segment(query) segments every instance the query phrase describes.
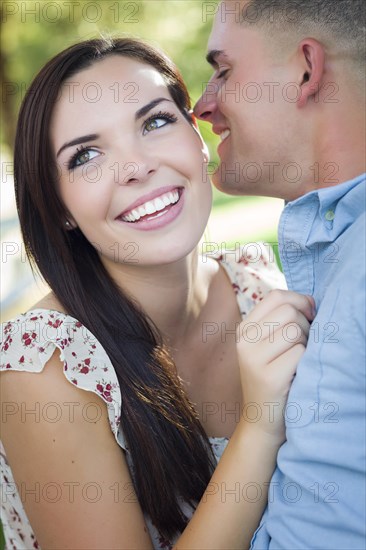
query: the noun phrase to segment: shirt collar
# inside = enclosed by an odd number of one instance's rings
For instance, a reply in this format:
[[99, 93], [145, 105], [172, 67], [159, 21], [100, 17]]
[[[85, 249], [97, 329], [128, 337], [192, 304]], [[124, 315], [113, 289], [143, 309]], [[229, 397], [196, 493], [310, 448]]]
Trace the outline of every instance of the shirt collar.
[[341, 232], [348, 224], [356, 219], [365, 209], [366, 172], [346, 182], [332, 186], [315, 190], [308, 193], [291, 202], [287, 203], [285, 209], [291, 210], [294, 207], [313, 204], [319, 204], [318, 214], [325, 224], [333, 226], [333, 220], [337, 227], [337, 232]]
[[[320, 213], [322, 216], [331, 208], [339, 203], [341, 199], [353, 189], [360, 184], [366, 180], [366, 173], [364, 173], [351, 180], [338, 185], [333, 186], [324, 188], [318, 190], [318, 195], [320, 206]], [[364, 210], [365, 203], [360, 202], [359, 206]], [[343, 202], [341, 200], [341, 205]]]

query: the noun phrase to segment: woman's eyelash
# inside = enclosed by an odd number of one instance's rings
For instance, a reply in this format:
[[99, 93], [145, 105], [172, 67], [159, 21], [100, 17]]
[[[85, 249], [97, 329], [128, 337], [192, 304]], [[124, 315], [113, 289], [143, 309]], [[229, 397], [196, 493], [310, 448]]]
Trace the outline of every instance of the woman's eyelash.
[[77, 166], [76, 162], [79, 156], [85, 152], [91, 150], [96, 150], [91, 147], [92, 146], [86, 145], [81, 145], [81, 146], [77, 148], [76, 152], [74, 154], [70, 159], [67, 166], [69, 171], [73, 169]]
[[151, 122], [157, 119], [162, 119], [167, 121], [168, 122], [173, 123], [178, 121], [178, 117], [175, 115], [166, 111], [160, 111], [157, 113], [155, 113], [149, 116], [144, 122], [144, 127], [145, 127]]

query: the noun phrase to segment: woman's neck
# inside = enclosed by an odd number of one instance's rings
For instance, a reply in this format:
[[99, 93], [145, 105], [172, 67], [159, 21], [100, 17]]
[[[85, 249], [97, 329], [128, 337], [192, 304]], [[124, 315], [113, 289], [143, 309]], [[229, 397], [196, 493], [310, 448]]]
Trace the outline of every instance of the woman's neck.
[[197, 331], [197, 325], [201, 323], [202, 312], [206, 303], [211, 282], [218, 269], [218, 264], [211, 260], [204, 261], [195, 250], [185, 258], [171, 264], [155, 266], [148, 266], [120, 264], [114, 264], [106, 266], [109, 272], [117, 284], [129, 295], [139, 302], [143, 310], [158, 328], [167, 344], [172, 348], [180, 347], [190, 339], [190, 334]]

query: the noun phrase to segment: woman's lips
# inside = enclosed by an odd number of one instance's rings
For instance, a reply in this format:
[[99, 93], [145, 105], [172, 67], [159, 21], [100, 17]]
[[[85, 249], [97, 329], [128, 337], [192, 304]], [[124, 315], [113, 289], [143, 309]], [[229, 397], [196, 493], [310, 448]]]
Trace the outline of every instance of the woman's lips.
[[170, 223], [177, 218], [183, 208], [184, 200], [184, 188], [175, 188], [174, 190], [163, 194], [150, 201], [142, 204], [141, 206], [126, 212], [117, 218], [117, 221], [128, 224], [135, 229], [147, 231], [163, 227]]
[[132, 203], [115, 218], [121, 218], [128, 214], [132, 211], [143, 205], [148, 202], [150, 202], [157, 198], [169, 193], [180, 189], [180, 186], [166, 186], [155, 189], [144, 195], [140, 197]]
[[157, 213], [174, 204], [179, 201], [179, 192], [178, 188], [171, 190], [162, 194], [135, 207], [136, 208], [131, 208], [119, 216], [123, 221], [132, 222], [136, 222], [142, 218], [148, 215], [152, 215]]

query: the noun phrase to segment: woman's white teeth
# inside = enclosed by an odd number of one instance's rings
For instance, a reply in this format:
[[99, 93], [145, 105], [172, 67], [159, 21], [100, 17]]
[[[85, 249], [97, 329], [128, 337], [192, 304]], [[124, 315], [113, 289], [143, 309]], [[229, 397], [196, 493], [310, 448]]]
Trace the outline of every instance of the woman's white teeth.
[[147, 215], [150, 215], [162, 210], [168, 206], [177, 203], [179, 199], [179, 192], [176, 190], [165, 194], [150, 201], [148, 201], [142, 205], [125, 214], [122, 218], [123, 221], [134, 222]]
[[147, 202], [145, 205], [146, 213], [148, 214], [152, 214], [158, 209], [155, 209], [154, 204], [151, 202]]
[[224, 130], [220, 135], [221, 141], [222, 141], [228, 137], [230, 135], [231, 131], [228, 129]]
[[132, 212], [131, 213], [134, 218], [138, 220], [139, 218], [140, 220], [141, 215], [139, 211], [137, 210], [132, 210]]

